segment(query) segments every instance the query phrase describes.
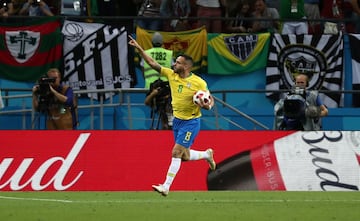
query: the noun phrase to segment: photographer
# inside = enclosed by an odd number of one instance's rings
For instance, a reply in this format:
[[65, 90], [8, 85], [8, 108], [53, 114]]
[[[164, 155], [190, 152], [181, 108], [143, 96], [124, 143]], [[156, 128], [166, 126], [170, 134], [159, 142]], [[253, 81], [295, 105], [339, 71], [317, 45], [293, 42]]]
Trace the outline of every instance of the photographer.
[[275, 118], [274, 129], [285, 130], [297, 130], [312, 131], [316, 131], [321, 129], [321, 118], [328, 115], [328, 110], [324, 104], [323, 104], [318, 95], [318, 91], [312, 90], [310, 91], [305, 88], [309, 86], [309, 77], [304, 74], [298, 74], [295, 78], [295, 84], [293, 89], [290, 93], [286, 95], [284, 99], [280, 99], [276, 104], [274, 108], [275, 114]]
[[[159, 79], [150, 84], [150, 89], [145, 99], [144, 104], [151, 107], [151, 119], [152, 117], [151, 129], [159, 129], [159, 125], [161, 121], [161, 129], [165, 130], [172, 129], [172, 122], [173, 118], [171, 102], [171, 94], [169, 84], [167, 81], [163, 81]], [[154, 125], [156, 116], [158, 117], [157, 125], [155, 128]]]
[[39, 16], [54, 16], [54, 15], [45, 1], [41, 0], [28, 0], [26, 3], [25, 2], [19, 12], [19, 15]]
[[56, 129], [54, 130], [66, 129], [70, 130], [72, 129], [76, 129], [77, 125], [76, 102], [72, 88], [61, 84], [61, 74], [59, 70], [54, 67], [47, 72], [47, 76], [39, 79], [39, 84], [33, 87], [33, 100], [32, 98], [33, 107], [35, 110], [46, 115], [46, 121], [47, 129]]
[[11, 15], [15, 14], [14, 5], [13, 1], [11, 0], [1, 0], [0, 3], [0, 16], [3, 17], [7, 17]]

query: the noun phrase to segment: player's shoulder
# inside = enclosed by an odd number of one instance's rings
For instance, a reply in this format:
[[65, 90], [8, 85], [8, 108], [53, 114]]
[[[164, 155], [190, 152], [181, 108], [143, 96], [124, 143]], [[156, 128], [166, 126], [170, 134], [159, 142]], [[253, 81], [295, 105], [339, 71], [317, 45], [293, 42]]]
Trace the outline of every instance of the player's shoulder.
[[174, 73], [173, 69], [163, 66], [161, 66], [161, 68], [160, 72], [165, 75], [170, 75], [174, 74]]
[[195, 73], [192, 73], [191, 76], [193, 79], [199, 82], [207, 83], [206, 82], [201, 76], [200, 76]]
[[202, 77], [197, 74], [198, 73], [191, 72], [190, 75], [191, 77], [196, 78], [203, 80]]

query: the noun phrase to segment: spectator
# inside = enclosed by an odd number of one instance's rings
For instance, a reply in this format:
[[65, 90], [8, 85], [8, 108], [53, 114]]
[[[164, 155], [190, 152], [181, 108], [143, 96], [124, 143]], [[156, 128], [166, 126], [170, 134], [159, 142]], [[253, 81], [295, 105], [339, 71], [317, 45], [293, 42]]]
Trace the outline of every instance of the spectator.
[[[332, 19], [332, 20], [343, 19], [344, 15], [343, 14], [342, 6], [343, 4], [343, 0], [322, 0], [322, 5], [321, 9], [320, 14], [323, 19]], [[340, 30], [344, 32], [344, 25], [340, 20], [339, 22], [335, 21], [331, 21], [329, 20], [324, 23], [324, 27], [323, 32], [326, 34], [337, 34]]]
[[3, 17], [7, 17], [11, 15], [14, 15], [16, 11], [15, 12], [14, 4], [12, 0], [1, 0], [0, 3], [1, 3], [0, 8], [0, 16]]
[[198, 0], [196, 1], [197, 9], [197, 17], [203, 17], [206, 19], [199, 19], [198, 23], [198, 27], [200, 27], [205, 26], [208, 33], [221, 33], [222, 31], [222, 20], [216, 19], [213, 18], [221, 18], [222, 16], [222, 9], [221, 3], [225, 4], [225, 0], [221, 0], [220, 4], [220, 0]]
[[270, 8], [276, 8], [279, 12], [280, 8], [280, 0], [266, 0], [266, 5]]
[[355, 23], [353, 28], [353, 33], [360, 33], [360, 2], [357, 0], [350, 0], [350, 2], [352, 9], [353, 13], [352, 17], [353, 17], [355, 21], [353, 22]]
[[32, 101], [33, 109], [41, 113], [44, 113], [46, 117], [46, 121], [47, 129], [52, 129], [56, 130], [65, 129], [69, 130], [77, 128], [77, 101], [74, 95], [72, 88], [61, 84], [61, 74], [59, 70], [54, 68], [48, 70], [47, 75], [39, 80], [39, 84], [35, 85], [32, 90], [33, 94]]
[[352, 20], [350, 20], [355, 18], [355, 14], [351, 3], [352, 0], [343, 0], [343, 5], [341, 6], [343, 13], [343, 18], [347, 20], [349, 20], [344, 22], [344, 32], [351, 33], [355, 33], [356, 22], [355, 22]]
[[139, 7], [138, 15], [139, 17], [143, 17], [145, 19], [138, 19], [137, 21], [137, 25], [142, 28], [144, 29], [157, 31], [161, 31], [163, 27], [163, 22], [161, 19], [157, 19], [155, 18], [160, 18], [160, 10], [161, 0], [144, 0], [140, 8]]
[[187, 19], [189, 16], [191, 12], [191, 8], [190, 1], [188, 0], [162, 0], [161, 4], [160, 9], [161, 16], [166, 17], [176, 17], [179, 19], [174, 19], [167, 21], [165, 19], [164, 26], [164, 30], [167, 31], [182, 31], [186, 30], [191, 29], [190, 25]]
[[226, 30], [225, 31], [229, 33], [240, 33], [251, 32], [252, 22], [249, 20], [244, 20], [244, 18], [251, 18], [252, 16], [252, 10], [250, 2], [250, 0], [241, 0], [243, 1], [239, 2], [235, 9], [229, 9], [229, 10], [226, 16], [232, 18], [233, 16], [236, 20], [227, 20]]
[[298, 35], [303, 34], [307, 34], [308, 32], [308, 25], [307, 21], [298, 21], [296, 20], [304, 19], [306, 18], [305, 14], [304, 5], [304, 0], [280, 0], [280, 18], [286, 20], [290, 20], [288, 21], [284, 21], [281, 33], [284, 34], [296, 34]]
[[37, 16], [54, 16], [54, 15], [45, 1], [41, 0], [28, 0], [23, 6], [20, 10], [19, 13], [20, 15]]
[[12, 0], [12, 1], [14, 8], [14, 15], [19, 15], [19, 13], [23, 5], [26, 0]]
[[321, 118], [328, 115], [328, 110], [321, 100], [316, 90], [309, 90], [305, 89], [309, 86], [309, 77], [305, 74], [298, 74], [295, 78], [295, 87], [290, 94], [287, 94], [285, 98], [280, 100], [276, 104], [274, 108], [275, 114], [275, 129], [286, 130], [303, 130], [307, 131], [320, 130], [321, 128]]
[[255, 32], [278, 32], [280, 25], [279, 21], [275, 19], [279, 19], [279, 14], [276, 8], [270, 8], [266, 6], [265, 0], [256, 0], [254, 5], [255, 9], [253, 13], [253, 17], [257, 19], [257, 20], [253, 22], [252, 27], [252, 31]]
[[[190, 2], [191, 9], [189, 17], [197, 17], [197, 8], [196, 1], [198, 0], [189, 0]], [[189, 23], [191, 27], [195, 29], [196, 28], [197, 28], [198, 23], [197, 19], [189, 19]]]
[[309, 26], [308, 33], [313, 34], [321, 34], [320, 21], [314, 21], [320, 19], [320, 0], [304, 0], [304, 8], [306, 17], [309, 19]]

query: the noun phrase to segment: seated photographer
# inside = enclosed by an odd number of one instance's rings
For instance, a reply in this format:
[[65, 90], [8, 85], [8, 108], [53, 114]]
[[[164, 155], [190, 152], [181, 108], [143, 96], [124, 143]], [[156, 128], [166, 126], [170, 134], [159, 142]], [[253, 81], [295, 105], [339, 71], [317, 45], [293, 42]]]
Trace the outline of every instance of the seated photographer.
[[309, 79], [307, 75], [303, 74], [298, 74], [295, 78], [295, 82], [294, 89], [282, 99], [279, 100], [274, 107], [275, 115], [274, 129], [285, 130], [297, 130], [312, 131], [316, 131], [321, 129], [321, 118], [328, 115], [328, 110], [321, 100], [318, 95], [318, 91], [314, 90], [306, 90], [309, 84]]
[[[173, 117], [172, 110], [170, 89], [169, 85], [167, 81], [163, 81], [159, 79], [150, 84], [150, 89], [146, 96], [144, 104], [151, 107], [151, 119], [152, 117], [151, 129], [159, 129], [160, 124], [161, 122], [161, 129], [166, 130], [172, 129], [172, 125]], [[157, 116], [157, 125], [158, 126], [154, 127], [155, 119]]]
[[77, 106], [76, 98], [71, 87], [61, 84], [61, 74], [59, 70], [55, 68], [48, 69], [47, 76], [39, 79], [39, 84], [35, 85], [32, 90], [33, 92], [33, 96], [32, 103], [35, 110], [46, 115], [46, 121], [47, 129], [60, 130], [67, 130], [76, 129], [77, 125], [77, 114], [76, 110]]

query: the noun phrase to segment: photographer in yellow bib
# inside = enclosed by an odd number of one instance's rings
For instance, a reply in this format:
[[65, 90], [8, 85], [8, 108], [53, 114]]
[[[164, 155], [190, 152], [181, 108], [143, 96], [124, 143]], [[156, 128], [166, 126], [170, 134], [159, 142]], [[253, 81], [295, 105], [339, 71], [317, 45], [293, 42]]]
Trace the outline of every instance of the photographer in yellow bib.
[[[150, 56], [157, 62], [162, 66], [170, 68], [173, 64], [173, 51], [163, 48], [163, 37], [159, 32], [155, 32], [152, 37], [152, 42], [153, 48], [152, 48], [145, 50], [148, 55]], [[162, 76], [147, 63], [143, 61], [142, 60], [143, 70], [143, 77], [144, 75], [145, 84], [144, 88], [149, 89], [150, 89], [150, 84], [159, 79], [159, 78], [163, 81], [167, 81], [166, 77]]]

